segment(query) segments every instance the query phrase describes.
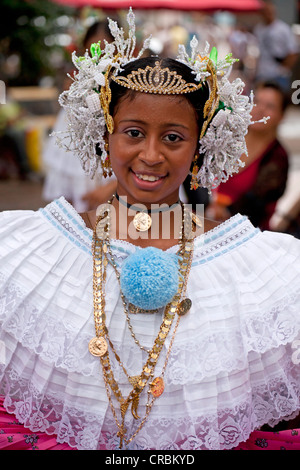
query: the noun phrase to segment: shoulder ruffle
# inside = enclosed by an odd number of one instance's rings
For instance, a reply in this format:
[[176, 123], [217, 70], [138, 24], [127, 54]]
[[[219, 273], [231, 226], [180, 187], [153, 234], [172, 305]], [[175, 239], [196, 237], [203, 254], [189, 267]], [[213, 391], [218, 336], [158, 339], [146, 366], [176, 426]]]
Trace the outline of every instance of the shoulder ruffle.
[[1, 300], [0, 309], [3, 329], [14, 337], [25, 347], [39, 355], [42, 359], [72, 371], [79, 371], [87, 375], [91, 374], [95, 367], [84, 346], [93, 333], [93, 324], [89, 321], [92, 316], [92, 262], [90, 254], [90, 245], [87, 231], [76, 229], [76, 223], [80, 224], [79, 216], [75, 212], [69, 222], [63, 218], [58, 205], [52, 204], [45, 210], [34, 212], [27, 211], [14, 213], [6, 213], [2, 215], [0, 252], [1, 262], [0, 270]]
[[[145, 425], [130, 446], [136, 449], [230, 449], [247, 438], [252, 430], [265, 423], [273, 424], [296, 413], [300, 405], [300, 375], [295, 346], [300, 338], [299, 291], [299, 242], [289, 236], [256, 230], [246, 218], [238, 215], [195, 240], [195, 252], [186, 294], [192, 299], [192, 309], [181, 321], [168, 362], [165, 376], [166, 388], [164, 393], [155, 403]], [[117, 428], [110, 410], [98, 360], [88, 353], [87, 343], [94, 335], [92, 285], [91, 231], [87, 229], [77, 212], [62, 198], [37, 212], [23, 211], [2, 213], [0, 217], [0, 340], [5, 346], [5, 360], [0, 361], [1, 394], [6, 395], [5, 404], [7, 410], [14, 413], [29, 429], [58, 434], [58, 442], [65, 442], [80, 449], [118, 448]], [[119, 286], [112, 269], [108, 269], [106, 300], [106, 315], [111, 338], [130, 375], [138, 375], [145, 361], [144, 353], [137, 348], [128, 330], [119, 291]], [[131, 320], [134, 331], [144, 347], [151, 347], [161, 322], [161, 315], [134, 315]], [[118, 266], [137, 248], [125, 242], [114, 240], [112, 244]], [[114, 374], [126, 392], [126, 379], [121, 375], [117, 364], [113, 362]], [[136, 424], [131, 422], [129, 411], [127, 427], [134, 430]], [[158, 376], [163, 369], [164, 358], [157, 366]], [[140, 410], [144, 409], [145, 401], [141, 399]]]

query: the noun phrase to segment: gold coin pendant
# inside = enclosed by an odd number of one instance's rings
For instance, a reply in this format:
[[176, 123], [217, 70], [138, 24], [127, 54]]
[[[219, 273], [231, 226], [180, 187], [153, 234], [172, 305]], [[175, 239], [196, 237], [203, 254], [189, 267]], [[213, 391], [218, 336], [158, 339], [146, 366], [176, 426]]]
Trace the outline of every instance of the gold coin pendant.
[[136, 230], [139, 231], [147, 231], [151, 227], [152, 221], [151, 217], [148, 213], [144, 212], [139, 212], [134, 216], [133, 223], [133, 224]]
[[89, 350], [92, 355], [96, 357], [101, 357], [107, 352], [108, 346], [106, 340], [102, 337], [95, 337], [89, 341]]
[[162, 395], [162, 394], [164, 391], [164, 382], [162, 377], [156, 377], [152, 382], [150, 388], [151, 393], [153, 396], [153, 397], [157, 398]]
[[180, 316], [184, 316], [190, 309], [192, 305], [192, 301], [188, 298], [187, 298], [183, 300], [182, 300], [179, 305], [178, 308], [178, 315]]

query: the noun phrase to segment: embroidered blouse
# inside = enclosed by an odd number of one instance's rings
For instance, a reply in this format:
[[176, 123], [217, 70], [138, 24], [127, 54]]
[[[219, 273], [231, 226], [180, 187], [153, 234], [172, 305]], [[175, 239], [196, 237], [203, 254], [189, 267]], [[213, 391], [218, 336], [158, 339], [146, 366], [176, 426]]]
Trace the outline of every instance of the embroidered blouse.
[[[127, 449], [231, 449], [247, 439], [252, 431], [266, 424], [273, 425], [284, 419], [291, 419], [298, 414], [300, 407], [300, 333], [299, 284], [300, 258], [299, 241], [288, 235], [264, 232], [254, 228], [247, 218], [238, 214], [212, 230], [196, 238], [194, 256], [186, 293], [192, 301], [191, 311], [181, 319], [165, 372], [165, 391], [155, 402], [145, 424], [129, 445]], [[118, 430], [108, 400], [99, 360], [88, 352], [88, 342], [95, 335], [93, 318], [91, 230], [87, 229], [79, 214], [61, 197], [38, 212], [22, 211], [5, 212], [0, 215], [0, 395], [4, 396], [3, 405], [7, 412], [14, 414], [19, 422], [32, 431], [56, 435], [57, 442], [79, 449], [119, 449]], [[119, 285], [112, 267], [108, 264], [106, 286], [106, 322], [114, 347], [131, 375], [139, 375], [144, 364], [145, 352], [136, 346], [128, 328], [120, 295]], [[162, 319], [161, 312], [156, 314], [131, 314], [131, 324], [139, 341], [146, 349], [152, 346]], [[139, 248], [121, 240], [112, 240], [113, 252], [119, 268], [128, 255]], [[111, 359], [114, 374], [125, 396], [131, 390], [117, 362]], [[132, 435], [139, 424], [129, 411], [126, 415], [127, 435]], [[171, 338], [168, 336], [156, 368], [158, 377], [162, 370]], [[147, 396], [141, 395], [138, 414], [143, 418]]]

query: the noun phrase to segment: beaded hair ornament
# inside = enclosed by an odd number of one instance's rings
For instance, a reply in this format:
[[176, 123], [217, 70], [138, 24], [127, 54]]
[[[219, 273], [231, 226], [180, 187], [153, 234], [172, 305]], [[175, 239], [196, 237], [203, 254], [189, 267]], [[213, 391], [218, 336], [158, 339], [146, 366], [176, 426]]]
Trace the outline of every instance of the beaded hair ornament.
[[247, 153], [245, 138], [248, 128], [251, 123], [251, 113], [253, 106], [253, 93], [249, 97], [242, 95], [244, 84], [239, 77], [232, 82], [227, 79], [234, 61], [230, 54], [220, 61], [215, 47], [210, 54], [208, 43], [204, 51], [198, 52], [198, 41], [195, 36], [190, 43], [191, 55], [187, 53], [185, 46], [180, 44], [176, 60], [188, 66], [195, 76], [195, 83], [186, 83], [178, 73], [160, 67], [159, 61], [153, 66], [133, 72], [126, 77], [118, 76], [124, 65], [141, 57], [149, 46], [151, 37], [145, 40], [142, 48], [136, 57], [135, 16], [130, 8], [127, 17], [129, 31], [125, 39], [123, 28], [119, 27], [116, 22], [109, 19], [109, 27], [114, 40], [111, 44], [104, 40], [104, 48], [100, 47], [100, 42], [91, 46], [91, 56], [87, 50], [83, 57], [78, 57], [73, 51], [72, 60], [78, 71], [72, 78], [73, 82], [68, 90], [63, 92], [59, 98], [59, 103], [66, 111], [68, 123], [68, 132], [56, 133], [58, 145], [72, 152], [78, 156], [85, 172], [92, 178], [100, 168], [104, 177], [111, 174], [111, 171], [105, 138], [107, 131], [113, 133], [113, 120], [109, 113], [109, 106], [111, 98], [110, 81], [112, 80], [127, 88], [148, 93], [167, 94], [180, 94], [191, 93], [200, 88], [204, 82], [208, 83], [210, 94], [204, 108], [204, 122], [199, 139], [199, 152], [203, 157], [203, 165], [199, 168], [196, 160], [192, 172], [191, 188], [195, 189], [199, 186], [207, 188], [209, 192], [227, 179], [245, 164], [239, 159], [243, 153]]

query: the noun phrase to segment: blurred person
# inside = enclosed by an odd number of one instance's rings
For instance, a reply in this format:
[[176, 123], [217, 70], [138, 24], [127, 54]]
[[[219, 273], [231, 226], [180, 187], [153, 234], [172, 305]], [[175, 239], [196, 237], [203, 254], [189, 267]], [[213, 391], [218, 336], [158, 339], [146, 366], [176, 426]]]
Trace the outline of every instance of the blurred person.
[[256, 64], [259, 51], [258, 43], [256, 37], [247, 25], [239, 22], [232, 30], [229, 35], [228, 38], [229, 43], [233, 56], [239, 60], [233, 65], [233, 76], [239, 76], [245, 83], [245, 93], [249, 95], [252, 89], [256, 71]]
[[0, 179], [18, 178], [21, 179], [33, 179], [34, 176], [29, 164], [28, 157], [26, 150], [26, 127], [24, 124], [25, 111], [21, 108], [19, 104], [10, 100], [7, 103], [0, 106]]
[[257, 81], [270, 80], [276, 81], [286, 92], [290, 91], [290, 86], [292, 71], [299, 54], [299, 48], [297, 44], [296, 39], [289, 25], [276, 17], [276, 9], [272, 1], [263, 1], [261, 12], [263, 22], [257, 25], [254, 29], [254, 33], [258, 41], [260, 52], [257, 65], [256, 78]]
[[244, 155], [241, 158], [245, 165], [241, 170], [225, 183], [221, 183], [213, 193], [210, 204], [207, 209], [207, 215], [222, 221], [237, 213], [248, 216], [252, 223], [263, 230], [270, 229], [269, 222], [275, 210], [277, 202], [284, 192], [286, 187], [289, 165], [287, 152], [278, 139], [277, 134], [279, 125], [283, 118], [288, 102], [285, 94], [275, 82], [264, 82], [258, 85], [255, 95], [256, 106], [253, 108], [252, 115], [254, 121], [258, 120], [265, 116], [269, 116], [267, 123], [257, 122], [250, 126], [245, 139], [248, 151], [248, 156]]
[[[50, 137], [47, 143], [44, 151], [43, 158], [46, 168], [46, 174], [43, 192], [43, 198], [48, 201], [64, 196], [78, 211], [90, 210], [111, 197], [114, 192], [116, 184], [113, 178], [107, 178], [106, 180], [98, 175], [93, 179], [84, 173], [79, 160], [70, 152], [58, 147], [55, 142], [55, 138]], [[100, 41], [111, 40], [111, 34], [106, 21], [93, 23], [86, 32], [83, 41], [83, 49], [89, 51], [92, 44]], [[67, 124], [65, 111], [63, 108], [59, 113], [54, 128], [54, 132], [60, 132], [66, 130]]]

